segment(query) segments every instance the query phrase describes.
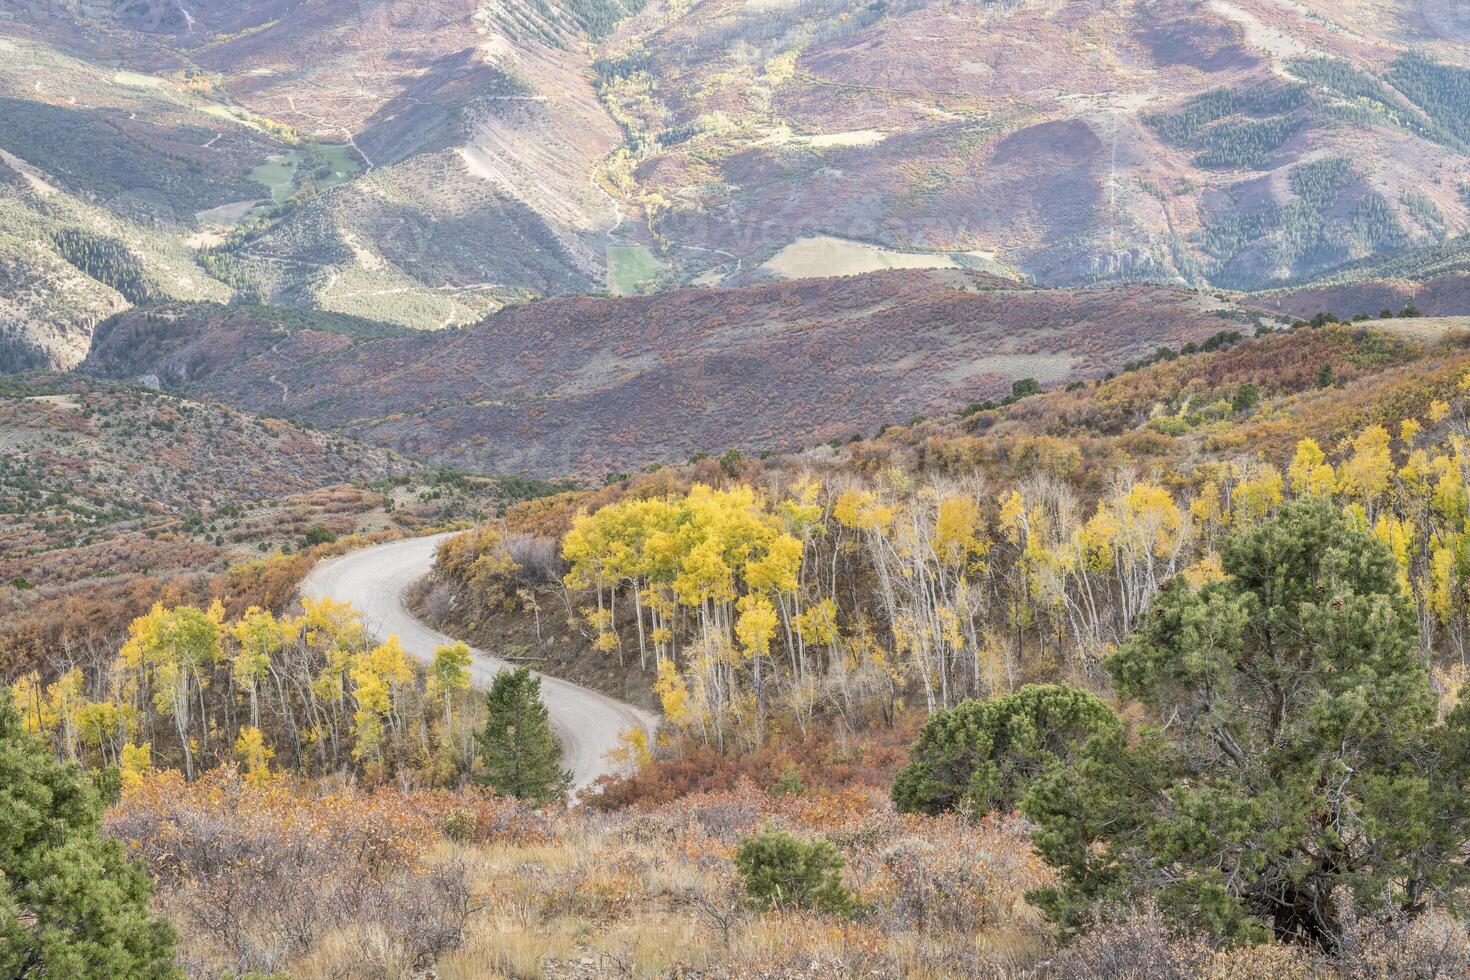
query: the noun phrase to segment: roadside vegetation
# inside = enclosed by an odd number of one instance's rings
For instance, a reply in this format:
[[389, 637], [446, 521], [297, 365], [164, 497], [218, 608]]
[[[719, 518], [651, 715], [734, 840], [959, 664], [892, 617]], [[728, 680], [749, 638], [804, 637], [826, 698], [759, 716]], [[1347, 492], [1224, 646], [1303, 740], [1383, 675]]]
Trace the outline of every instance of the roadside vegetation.
[[629, 732], [619, 753], [625, 768], [564, 808], [566, 780], [530, 673], [503, 673], [488, 698], [469, 689], [467, 648], [450, 644], [421, 666], [331, 601], [280, 611], [160, 604], [135, 621], [120, 646], [63, 670], [21, 675], [8, 689], [17, 722], [61, 759], [121, 794], [102, 826], [155, 876], [154, 911], [172, 923], [188, 974], [449, 976], [708, 975], [1453, 977], [1470, 966], [1462, 850], [1470, 836], [1463, 653], [1470, 599], [1464, 555], [1470, 356], [1453, 334], [1436, 343], [1327, 319], [1251, 339], [1229, 331], [1186, 352], [1164, 350], [1113, 379], [1047, 393], [1034, 386], [950, 420], [914, 421], [870, 439], [759, 461], [735, 452], [519, 502], [441, 548], [436, 580], [483, 643], [496, 629], [534, 631], [553, 608], [589, 657], [647, 679], [664, 719], [656, 740]]

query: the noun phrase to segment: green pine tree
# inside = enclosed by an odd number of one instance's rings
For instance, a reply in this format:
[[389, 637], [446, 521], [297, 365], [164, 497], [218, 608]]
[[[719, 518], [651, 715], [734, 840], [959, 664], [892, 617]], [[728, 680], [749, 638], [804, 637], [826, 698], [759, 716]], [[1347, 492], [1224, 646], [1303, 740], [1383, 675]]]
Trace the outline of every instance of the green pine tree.
[[979, 813], [1013, 810], [1032, 780], [1048, 766], [1072, 757], [1090, 736], [1119, 729], [1119, 721], [1107, 705], [1091, 693], [1059, 685], [1026, 685], [1013, 694], [984, 700], [969, 700], [930, 716], [910, 750], [911, 761], [897, 775], [891, 795], [899, 811], [936, 814], [958, 808]]
[[76, 767], [59, 762], [23, 728], [6, 692], [0, 689], [0, 977], [40, 977], [97, 978], [178, 976], [172, 931], [167, 924], [148, 915], [152, 883], [144, 867], [128, 859], [120, 843], [98, 836], [102, 802], [94, 786]]
[[1276, 518], [1229, 540], [1221, 553], [1228, 579], [1196, 589], [1177, 578], [1157, 597], [1142, 628], [1104, 663], [1120, 696], [1138, 701], [1161, 722], [1130, 741], [1121, 731], [1095, 736], [1072, 764], [1053, 767], [1032, 785], [1021, 807], [1040, 826], [1034, 841], [1043, 857], [1061, 872], [1059, 885], [1033, 898], [1066, 928], [1081, 928], [1106, 906], [1120, 907], [1150, 894], [1176, 919], [1240, 943], [1274, 936], [1332, 950], [1342, 933], [1339, 899], [1344, 895], [1361, 915], [1393, 906], [1412, 916], [1433, 900], [1453, 910], [1470, 882], [1460, 851], [1470, 835], [1470, 702], [1460, 704], [1442, 724], [1418, 643], [1416, 618], [1397, 582], [1395, 562], [1381, 542], [1353, 527], [1327, 502], [1296, 502]]
[[549, 723], [548, 711], [540, 697], [541, 680], [528, 669], [523, 667], [498, 672], [486, 697], [487, 715], [484, 726], [476, 733], [483, 769], [476, 780], [494, 787], [497, 792], [537, 803], [546, 803], [564, 798], [571, 785], [572, 773], [561, 766], [562, 750]]
[[747, 895], [756, 906], [763, 909], [790, 907], [815, 909], [834, 914], [850, 913], [855, 907], [855, 898], [842, 882], [841, 873], [845, 863], [833, 844], [823, 839], [806, 840], [781, 830], [765, 829], [760, 834], [741, 838], [735, 857], [736, 867], [745, 883]]
[[1089, 695], [1043, 687], [938, 715], [927, 725], [893, 791], [900, 808], [921, 810], [1018, 805], [1035, 824], [1035, 848], [1059, 872], [1057, 885], [1027, 896], [1071, 934], [1149, 897], [1180, 924], [1209, 931], [1230, 943], [1272, 937], [1332, 950], [1343, 933], [1342, 899], [1360, 916], [1391, 909], [1411, 916], [1429, 907], [1462, 910], [1470, 876], [1463, 854], [1470, 837], [1470, 701], [1463, 701], [1442, 720], [1418, 644], [1416, 616], [1398, 585], [1396, 562], [1379, 540], [1352, 526], [1329, 502], [1289, 503], [1276, 518], [1229, 538], [1220, 552], [1227, 579], [1197, 588], [1177, 577], [1156, 598], [1139, 630], [1104, 662], [1118, 696], [1138, 703], [1153, 722], [1130, 731]]

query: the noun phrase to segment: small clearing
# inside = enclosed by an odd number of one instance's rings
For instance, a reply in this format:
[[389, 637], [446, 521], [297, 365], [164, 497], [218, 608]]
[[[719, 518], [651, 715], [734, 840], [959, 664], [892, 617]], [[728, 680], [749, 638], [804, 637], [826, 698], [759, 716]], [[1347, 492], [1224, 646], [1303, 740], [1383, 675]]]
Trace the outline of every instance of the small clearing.
[[950, 253], [919, 253], [903, 252], [865, 243], [847, 240], [831, 236], [815, 236], [799, 239], [787, 245], [760, 267], [784, 278], [793, 279], [853, 275], [889, 269], [947, 269], [961, 267]]
[[1309, 54], [1308, 49], [1301, 41], [1263, 22], [1256, 14], [1229, 0], [1207, 0], [1206, 6], [1212, 12], [1243, 27], [1247, 44], [1270, 55], [1273, 61], [1283, 61]]
[[607, 247], [608, 289], [612, 295], [629, 295], [638, 293], [644, 287], [656, 280], [667, 267], [652, 251], [642, 245], [611, 245]]
[[160, 77], [129, 71], [119, 71], [113, 75], [113, 82], [126, 87], [141, 88], [158, 88], [164, 83]]
[[249, 199], [223, 205], [207, 210], [196, 212], [195, 217], [201, 223], [227, 226], [232, 226], [237, 223], [256, 206], [266, 202], [262, 199]]
[[1369, 325], [1396, 334], [1425, 342], [1436, 342], [1449, 335], [1470, 332], [1470, 316], [1447, 316], [1445, 317], [1424, 317], [1366, 321], [1363, 325]]
[[783, 124], [768, 131], [766, 136], [755, 143], [756, 146], [805, 146], [815, 149], [826, 149], [874, 146], [884, 141], [889, 134], [878, 130], [867, 129], [825, 134], [804, 134], [795, 132]]
[[53, 394], [47, 395], [26, 396], [25, 401], [44, 403], [58, 409], [71, 411], [80, 410], [82, 406], [76, 395], [72, 394]]
[[875, 130], [858, 130], [838, 133], [813, 135], [807, 138], [808, 144], [817, 149], [872, 146], [883, 142], [887, 137], [886, 133]]
[[[324, 190], [346, 182], [362, 170], [362, 160], [350, 144], [317, 144], [310, 147], [273, 155], [250, 171], [250, 178], [271, 188], [273, 201], [280, 203], [289, 200], [307, 177], [313, 177], [318, 188]], [[309, 171], [304, 165], [312, 161], [314, 157], [319, 157], [321, 162], [316, 171]]]
[[254, 114], [242, 108], [217, 104], [209, 104], [199, 109], [206, 114], [237, 123], [260, 132], [268, 132], [267, 128], [262, 124]]

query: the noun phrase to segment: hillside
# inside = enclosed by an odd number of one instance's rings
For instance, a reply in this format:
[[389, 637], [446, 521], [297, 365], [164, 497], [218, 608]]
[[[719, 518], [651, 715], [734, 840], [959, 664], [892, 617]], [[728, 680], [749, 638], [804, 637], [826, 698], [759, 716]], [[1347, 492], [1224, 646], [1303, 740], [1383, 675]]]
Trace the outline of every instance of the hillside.
[[1039, 2], [964, 4], [918, 0], [873, 4], [848, 0], [754, 5], [722, 0], [693, 5], [655, 5], [623, 24], [603, 46], [598, 66], [604, 97], [634, 146], [617, 175], [625, 192], [643, 203], [657, 245], [685, 270], [717, 268], [727, 279], [782, 270], [779, 251], [808, 235], [846, 242], [828, 261], [829, 273], [871, 258], [871, 245], [926, 250], [930, 261], [1000, 260], [1047, 283], [1178, 278], [1252, 290], [1467, 228], [1466, 31], [1447, 9], [1404, 0], [1374, 5], [1264, 0], [1157, 0], [1110, 4]]
[[458, 521], [487, 518], [510, 502], [564, 489], [566, 485], [472, 477], [434, 470], [387, 451], [297, 424], [72, 373], [19, 375], [0, 380], [0, 676], [85, 655], [116, 641], [130, 622], [157, 601], [222, 601], [236, 614], [252, 604], [275, 609], [294, 601], [295, 584], [320, 555], [367, 540], [418, 533]]
[[0, 977], [297, 980], [827, 980], [1466, 980], [1470, 971], [1470, 0], [19, 0], [0, 3]]
[[[260, 299], [425, 327], [471, 322], [507, 303], [537, 296], [599, 289], [605, 273], [604, 232], [617, 223], [616, 204], [589, 179], [596, 161], [615, 147], [618, 133], [593, 91], [585, 47], [586, 32], [605, 30], [621, 7], [566, 0], [557, 4], [506, 3], [490, 10], [465, 0], [364, 8], [356, 2], [236, 4], [191, 0], [163, 3], [27, 5], [0, 21], [0, 67], [12, 61], [28, 68], [8, 90], [0, 159], [24, 173], [9, 180], [44, 196], [41, 181], [107, 206], [86, 224], [112, 221], [117, 195], [146, 196], [167, 181], [172, 210], [149, 223], [147, 237], [108, 227], [121, 263], [145, 265], [163, 251], [199, 282], [119, 289], [108, 272], [83, 282], [36, 254], [10, 273], [16, 282], [77, 294], [32, 314], [33, 320], [63, 308], [72, 321], [25, 327], [24, 310], [0, 318], [25, 353], [9, 356], [20, 365], [71, 366], [84, 352], [90, 327], [104, 316], [146, 299]], [[56, 122], [76, 130], [71, 146], [100, 145], [69, 164], [35, 141], [53, 133]], [[159, 173], [136, 167], [134, 152], [163, 161]], [[196, 184], [173, 178], [172, 167], [184, 168]]]
[[[210, 590], [175, 591], [121, 637], [51, 645], [66, 655], [8, 685], [49, 752], [97, 772], [119, 757], [120, 798], [103, 823], [155, 880], [154, 912], [174, 925], [189, 977], [256, 966], [308, 977], [386, 972], [403, 961], [445, 977], [703, 973], [714, 976], [1257, 977], [1451, 980], [1470, 967], [1470, 936], [1460, 911], [1438, 895], [1416, 909], [1392, 891], [1339, 892], [1342, 912], [1305, 934], [1255, 882], [1294, 889], [1298, 855], [1318, 837], [1374, 856], [1354, 873], [1380, 876], [1383, 861], [1445, 882], [1443, 896], [1470, 892], [1460, 854], [1470, 830], [1463, 804], [1467, 612], [1465, 423], [1470, 414], [1470, 328], [1409, 318], [1228, 336], [1131, 365], [1114, 377], [786, 455], [698, 460], [522, 503], [445, 545], [428, 598], [448, 625], [525, 664], [648, 685], [664, 711], [658, 740], [625, 740], [626, 774], [604, 780], [576, 808], [517, 801], [485, 775], [498, 760], [476, 746], [503, 728], [495, 701], [454, 682], [453, 646], [427, 670], [369, 635], [350, 609], [312, 604], [278, 615], [201, 609]], [[1108, 895], [1092, 896], [1078, 853], [1107, 858]], [[186, 627], [218, 644], [194, 661], [172, 651]], [[1314, 818], [1346, 798], [1347, 838]], [[1086, 928], [1069, 929], [1055, 896], [1085, 904]], [[164, 683], [180, 676], [192, 710], [178, 715]], [[1275, 770], [1274, 723], [1296, 765]], [[1173, 847], [1136, 826], [1188, 830]], [[1219, 886], [1175, 889], [1158, 905], [1159, 881]], [[1229, 753], [1209, 724], [1230, 719]], [[1287, 797], [1300, 820], [1276, 819]]]
[[1043, 291], [976, 273], [899, 271], [852, 278], [779, 283], [715, 291], [693, 289], [626, 299], [556, 299], [514, 308], [464, 330], [362, 342], [308, 328], [289, 332], [228, 311], [198, 320], [185, 309], [121, 315], [106, 326], [82, 370], [110, 377], [148, 377], [173, 390], [255, 411], [283, 415], [428, 458], [489, 470], [547, 476], [615, 470], [734, 448], [752, 452], [852, 437], [918, 415], [953, 412], [972, 401], [1005, 395], [1016, 380], [1031, 378], [1050, 386], [1103, 373], [1162, 345], [1178, 345], [1253, 322], [1247, 311], [1181, 290], [1144, 286], [1095, 291]]
[[7, 381], [0, 396], [0, 442], [5, 451], [0, 464], [0, 511], [7, 515], [0, 548], [9, 560], [68, 544], [85, 544], [165, 518], [250, 506], [343, 483], [371, 483], [408, 470], [410, 465], [392, 454], [275, 419], [257, 419], [220, 405], [197, 403], [143, 389], [66, 375], [26, 375]]
[[33, 367], [69, 368], [85, 356], [94, 324], [133, 304], [171, 299], [224, 300], [232, 290], [200, 267], [190, 242], [204, 214], [238, 201], [269, 196], [269, 190], [247, 174], [283, 146], [277, 135], [215, 110], [221, 108], [195, 95], [185, 81], [136, 74], [85, 62], [43, 44], [5, 38], [6, 21], [0, 21], [0, 372]]
[[[1141, 280], [1255, 290], [1294, 284], [1453, 237], [1470, 227], [1470, 61], [1463, 26], [1444, 4], [1252, 0], [1130, 0], [1124, 3], [811, 0], [802, 3], [542, 2], [389, 4], [141, 0], [126, 4], [24, 4], [0, 24], [0, 188], [2, 366], [70, 366], [83, 356], [94, 323], [135, 303], [238, 298], [350, 314], [422, 329], [473, 323], [504, 306], [546, 296], [838, 275], [893, 268], [968, 268], [1062, 285]], [[83, 152], [67, 157], [45, 141], [59, 132]]]

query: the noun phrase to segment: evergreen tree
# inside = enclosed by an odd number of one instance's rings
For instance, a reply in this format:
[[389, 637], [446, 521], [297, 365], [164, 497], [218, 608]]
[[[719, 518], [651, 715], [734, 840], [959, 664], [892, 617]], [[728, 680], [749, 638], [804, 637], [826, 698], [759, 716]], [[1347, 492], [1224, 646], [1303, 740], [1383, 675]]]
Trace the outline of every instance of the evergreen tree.
[[1390, 910], [1414, 916], [1430, 905], [1458, 911], [1470, 879], [1463, 852], [1470, 835], [1470, 701], [1462, 701], [1443, 720], [1417, 643], [1417, 619], [1399, 584], [1397, 564], [1387, 548], [1325, 501], [1299, 501], [1226, 541], [1220, 551], [1225, 578], [1197, 586], [1177, 576], [1157, 596], [1137, 631], [1104, 663], [1119, 697], [1136, 702], [1152, 722], [1131, 730], [1087, 694], [1042, 687], [939, 715], [926, 727], [893, 791], [900, 808], [921, 810], [1018, 805], [1037, 826], [1034, 846], [1059, 873], [1057, 885], [1028, 896], [1070, 933], [1149, 896], [1176, 921], [1235, 943], [1275, 937], [1333, 950], [1343, 932], [1343, 899], [1360, 916]]
[[1149, 893], [1175, 918], [1239, 942], [1274, 936], [1332, 949], [1341, 933], [1338, 899], [1345, 895], [1362, 914], [1393, 905], [1410, 915], [1423, 910], [1432, 898], [1453, 909], [1468, 881], [1460, 849], [1469, 837], [1470, 703], [1463, 703], [1437, 724], [1436, 699], [1416, 643], [1416, 619], [1397, 583], [1396, 563], [1385, 547], [1322, 501], [1289, 504], [1277, 518], [1230, 540], [1221, 552], [1227, 579], [1196, 589], [1177, 578], [1159, 595], [1141, 629], [1104, 663], [1120, 695], [1140, 702], [1166, 724], [1144, 730], [1131, 742], [1119, 731], [1092, 738], [1073, 764], [1054, 766], [1030, 787], [1022, 808], [1038, 825], [1037, 850], [1062, 873], [1059, 885], [1033, 896], [1048, 913], [1070, 929], [1085, 925], [1100, 906], [1128, 904]]
[[805, 840], [782, 830], [765, 829], [760, 834], [741, 838], [735, 857], [736, 867], [744, 881], [747, 894], [756, 906], [763, 909], [790, 907], [815, 909], [834, 914], [846, 914], [855, 908], [854, 896], [844, 885], [840, 876], [845, 863], [833, 844], [823, 839]]
[[1236, 390], [1232, 398], [1232, 408], [1236, 413], [1249, 411], [1259, 404], [1260, 398], [1259, 391], [1254, 383], [1248, 381], [1241, 384]]
[[100, 838], [98, 831], [102, 802], [95, 788], [76, 767], [59, 762], [23, 728], [7, 693], [0, 688], [0, 976], [92, 978], [179, 976], [170, 926], [149, 916], [148, 903], [152, 887], [146, 869], [126, 857], [121, 843]]
[[501, 671], [496, 675], [486, 699], [487, 715], [485, 724], [476, 734], [484, 770], [477, 780], [495, 788], [497, 792], [538, 803], [562, 799], [571, 787], [572, 773], [561, 766], [562, 750], [549, 723], [548, 712], [540, 697], [541, 681], [528, 668]]
[[1090, 693], [1059, 685], [1026, 685], [1014, 694], [982, 701], [968, 700], [930, 716], [910, 751], [911, 761], [897, 775], [891, 794], [900, 811], [936, 813], [965, 807], [979, 813], [1014, 809], [1022, 792], [1047, 766], [1070, 756], [1092, 735], [1117, 729], [1120, 723], [1107, 705]]

